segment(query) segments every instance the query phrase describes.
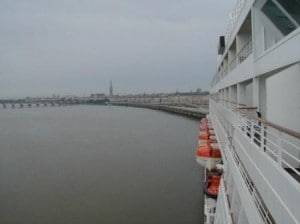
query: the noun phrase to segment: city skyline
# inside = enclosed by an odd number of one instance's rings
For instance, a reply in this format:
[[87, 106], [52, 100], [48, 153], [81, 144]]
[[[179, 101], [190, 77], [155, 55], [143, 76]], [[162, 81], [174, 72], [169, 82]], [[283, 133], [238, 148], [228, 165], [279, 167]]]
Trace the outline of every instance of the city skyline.
[[168, 95], [175, 94], [202, 93], [208, 94], [208, 90], [204, 90], [200, 88], [193, 89], [189, 90], [181, 90], [177, 89], [169, 92], [163, 91], [155, 92], [157, 91], [149, 92], [142, 92], [134, 91], [121, 94], [117, 92], [111, 95], [110, 92], [110, 87], [108, 91], [94, 91], [96, 92], [90, 91], [85, 91], [85, 93], [72, 94], [70, 93], [62, 94], [54, 93], [47, 95], [25, 95], [18, 97], [1, 97], [0, 95], [0, 100], [7, 100], [5, 99], [13, 100], [29, 98], [54, 98], [75, 97], [90, 97], [93, 95], [98, 94], [102, 94], [108, 97], [119, 96], [131, 96], [137, 95], [135, 96], [148, 95]]

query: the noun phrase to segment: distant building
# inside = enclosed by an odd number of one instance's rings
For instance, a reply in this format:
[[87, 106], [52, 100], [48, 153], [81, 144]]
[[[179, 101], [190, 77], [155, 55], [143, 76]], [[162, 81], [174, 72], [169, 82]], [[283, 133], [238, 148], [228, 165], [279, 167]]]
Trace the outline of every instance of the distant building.
[[91, 94], [90, 97], [91, 99], [96, 100], [100, 100], [105, 99], [105, 94], [103, 93], [94, 93], [96, 94]]
[[110, 81], [109, 94], [109, 96], [113, 96], [113, 90], [112, 81]]
[[202, 92], [180, 92], [178, 91], [174, 93], [169, 93], [147, 94], [134, 94], [124, 95], [120, 96], [116, 95], [110, 98], [110, 102], [132, 103], [146, 103], [159, 104], [178, 105], [182, 104], [180, 105], [194, 106], [199, 105], [208, 104], [208, 92], [206, 91]]

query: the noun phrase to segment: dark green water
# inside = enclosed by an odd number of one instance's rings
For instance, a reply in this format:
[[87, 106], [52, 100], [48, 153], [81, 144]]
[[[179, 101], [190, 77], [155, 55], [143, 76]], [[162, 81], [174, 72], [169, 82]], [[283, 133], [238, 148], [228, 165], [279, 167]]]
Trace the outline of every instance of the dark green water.
[[125, 107], [95, 106], [69, 106], [65, 107], [56, 107], [12, 109], [0, 109], [0, 224], [7, 224], [128, 224], [194, 224], [202, 223], [203, 199], [202, 190], [202, 169], [197, 165], [194, 153], [197, 142], [198, 122], [181, 117], [151, 110]]

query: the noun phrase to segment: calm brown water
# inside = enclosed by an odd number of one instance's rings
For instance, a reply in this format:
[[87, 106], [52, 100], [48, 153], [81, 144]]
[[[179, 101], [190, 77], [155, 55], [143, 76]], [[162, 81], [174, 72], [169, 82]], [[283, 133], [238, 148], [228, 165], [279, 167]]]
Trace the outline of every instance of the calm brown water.
[[202, 170], [196, 163], [194, 153], [197, 142], [198, 122], [181, 117], [151, 110], [125, 107], [95, 106], [69, 106], [58, 107], [11, 109], [0, 109], [0, 224], [7, 224], [112, 224], [183, 224], [195, 224], [202, 223], [203, 199], [202, 190]]

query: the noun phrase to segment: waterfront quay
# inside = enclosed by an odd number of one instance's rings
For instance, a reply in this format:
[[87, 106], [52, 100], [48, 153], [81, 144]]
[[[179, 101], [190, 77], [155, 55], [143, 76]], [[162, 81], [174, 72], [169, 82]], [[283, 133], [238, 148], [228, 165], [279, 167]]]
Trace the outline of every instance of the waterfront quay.
[[112, 105], [122, 106], [126, 106], [142, 108], [146, 108], [150, 109], [163, 111], [166, 112], [180, 115], [196, 119], [200, 119], [206, 116], [207, 113], [208, 115], [208, 108], [202, 107], [200, 106], [196, 108], [181, 106], [176, 106], [157, 104], [135, 103], [130, 103], [120, 102], [118, 103], [113, 103]]

